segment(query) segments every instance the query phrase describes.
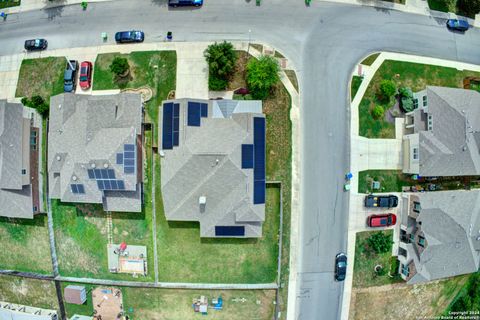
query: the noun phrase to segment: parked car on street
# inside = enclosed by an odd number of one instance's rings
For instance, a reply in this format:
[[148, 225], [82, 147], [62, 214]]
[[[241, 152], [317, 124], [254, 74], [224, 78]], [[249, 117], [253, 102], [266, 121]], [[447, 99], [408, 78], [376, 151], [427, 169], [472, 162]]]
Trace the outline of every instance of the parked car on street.
[[47, 48], [48, 44], [47, 40], [39, 38], [40, 39], [36, 39], [26, 40], [24, 46], [25, 50], [31, 51], [38, 50], [44, 50]]
[[367, 225], [370, 227], [386, 227], [391, 226], [396, 224], [396, 215], [391, 213], [386, 214], [370, 215], [367, 219]]
[[125, 31], [117, 32], [115, 35], [115, 39], [117, 43], [124, 43], [143, 42], [144, 40], [144, 31], [133, 30], [131, 31]]
[[365, 207], [375, 207], [390, 208], [397, 207], [398, 203], [398, 197], [394, 195], [376, 195], [370, 194], [365, 197]]
[[92, 65], [92, 63], [88, 61], [84, 61], [81, 63], [80, 70], [80, 82], [80, 87], [85, 90], [90, 88], [91, 86]]
[[198, 7], [203, 5], [203, 0], [169, 0], [168, 3], [168, 5], [172, 7], [189, 6], [193, 6]]
[[347, 257], [344, 253], [340, 253], [336, 255], [335, 266], [335, 280], [340, 281], [341, 281], [345, 280], [347, 268]]
[[451, 30], [460, 31], [462, 31], [463, 32], [468, 30], [469, 29], [469, 25], [468, 21], [464, 20], [454, 19], [448, 19], [446, 23], [447, 28]]
[[79, 65], [77, 60], [70, 60], [66, 62], [66, 67], [64, 73], [64, 92], [74, 92], [76, 87], [76, 77]]

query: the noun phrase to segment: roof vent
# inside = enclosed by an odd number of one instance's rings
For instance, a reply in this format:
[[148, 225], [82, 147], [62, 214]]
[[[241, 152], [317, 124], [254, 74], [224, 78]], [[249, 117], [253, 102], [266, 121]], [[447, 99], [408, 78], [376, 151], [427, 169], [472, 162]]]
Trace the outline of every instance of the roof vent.
[[103, 166], [105, 169], [109, 167], [109, 164], [108, 163], [104, 163]]
[[95, 163], [91, 163], [91, 168], [95, 168], [96, 167]]
[[476, 240], [479, 241], [480, 241], [480, 236], [477, 236]]
[[161, 158], [165, 157], [165, 152], [162, 150], [160, 150], [159, 153], [160, 157], [163, 157]]
[[60, 161], [61, 160], [61, 156], [59, 155], [57, 155], [56, 158], [57, 161]]
[[77, 179], [77, 176], [73, 175], [72, 178], [73, 181], [77, 181], [78, 177]]
[[58, 107], [60, 110], [62, 107], [62, 105], [60, 103]]
[[200, 196], [199, 199], [199, 204], [202, 205], [206, 205], [206, 196]]

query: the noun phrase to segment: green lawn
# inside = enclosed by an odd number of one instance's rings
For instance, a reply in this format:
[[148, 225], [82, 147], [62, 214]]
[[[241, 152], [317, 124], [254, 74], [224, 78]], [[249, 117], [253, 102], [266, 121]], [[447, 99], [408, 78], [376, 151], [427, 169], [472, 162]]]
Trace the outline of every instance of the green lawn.
[[381, 53], [375, 53], [371, 55], [364, 59], [361, 63], [363, 65], [371, 66], [375, 61], [380, 54]]
[[397, 259], [392, 259], [391, 252], [380, 254], [376, 254], [372, 249], [368, 248], [367, 240], [369, 236], [376, 232], [382, 232], [388, 235], [393, 239], [393, 230], [387, 230], [385, 231], [377, 231], [361, 232], [356, 234], [355, 255], [354, 265], [353, 286], [357, 288], [360, 287], [368, 287], [389, 284], [403, 281], [396, 271], [393, 277], [391, 277], [387, 274], [383, 276], [376, 276], [374, 268], [378, 264], [383, 266], [386, 270], [390, 270]]
[[428, 85], [463, 88], [463, 79], [468, 76], [480, 76], [480, 73], [469, 71], [461, 71], [451, 68], [397, 61], [386, 60], [380, 67], [371, 81], [359, 106], [360, 135], [369, 138], [394, 138], [395, 134], [394, 125], [382, 119], [374, 120], [371, 114], [371, 110], [377, 105], [382, 106], [386, 111], [394, 105], [394, 98], [389, 102], [385, 103], [379, 100], [377, 96], [378, 89], [381, 81], [385, 79], [394, 81], [398, 87], [404, 86], [408, 86], [415, 92], [422, 90]]
[[0, 301], [11, 302], [11, 303], [27, 305], [42, 308], [56, 310], [58, 309], [58, 301], [56, 295], [55, 286], [53, 282], [49, 281], [37, 280], [11, 276], [0, 275]]
[[[145, 51], [143, 52], [133, 52], [129, 54], [112, 53], [102, 54], [98, 55], [95, 63], [95, 67], [93, 83], [93, 90], [101, 90], [131, 88], [137, 88], [145, 86], [150, 87], [153, 91], [154, 97], [146, 104], [148, 116], [153, 123], [157, 123], [158, 107], [161, 103], [161, 101], [166, 99], [170, 90], [175, 90], [176, 84], [176, 51]], [[121, 56], [128, 59], [130, 67], [130, 82], [120, 85], [115, 82], [113, 74], [109, 69], [110, 64], [116, 56]]]
[[354, 76], [352, 77], [351, 86], [351, 100], [353, 101], [358, 90], [363, 80], [363, 78], [359, 76]]
[[34, 219], [11, 219], [0, 216], [0, 242], [2, 246], [0, 253], [0, 269], [13, 269], [11, 270], [34, 272], [48, 274], [52, 274], [52, 266], [48, 236], [47, 219], [46, 215], [36, 215]]
[[[358, 186], [358, 190], [360, 193], [383, 192], [401, 192], [403, 186], [408, 186], [417, 184], [411, 179], [411, 175], [403, 174], [401, 170], [367, 170], [359, 172]], [[372, 190], [372, 181], [379, 181], [381, 189], [379, 190]]]
[[4, 1], [0, 1], [0, 9], [5, 8], [11, 7], [18, 6], [21, 4], [21, 0], [2, 0]]
[[28, 59], [24, 59], [21, 64], [16, 92], [16, 97], [31, 97], [35, 95], [41, 95], [48, 103], [51, 96], [58, 94], [63, 93], [63, 77], [66, 61], [65, 57], [47, 57], [49, 58]]

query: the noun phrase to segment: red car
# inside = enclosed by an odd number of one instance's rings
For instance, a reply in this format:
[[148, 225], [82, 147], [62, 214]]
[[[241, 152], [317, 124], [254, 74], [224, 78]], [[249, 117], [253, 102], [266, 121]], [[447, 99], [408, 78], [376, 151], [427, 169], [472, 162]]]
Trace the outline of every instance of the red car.
[[396, 215], [391, 213], [387, 214], [370, 215], [367, 219], [367, 225], [370, 227], [386, 227], [391, 226], [396, 224]]
[[80, 87], [83, 89], [87, 89], [91, 87], [91, 79], [92, 67], [92, 63], [88, 61], [85, 61], [81, 63], [80, 70]]

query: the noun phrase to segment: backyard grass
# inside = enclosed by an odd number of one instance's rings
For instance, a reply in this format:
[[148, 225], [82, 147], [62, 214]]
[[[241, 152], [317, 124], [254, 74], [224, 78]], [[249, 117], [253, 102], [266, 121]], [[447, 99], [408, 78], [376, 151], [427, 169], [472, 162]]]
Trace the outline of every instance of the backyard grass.
[[56, 295], [55, 286], [53, 282], [49, 281], [37, 280], [11, 276], [0, 275], [0, 301], [8, 302], [53, 310], [58, 310], [58, 301]]
[[31, 219], [13, 219], [2, 217], [0, 219], [0, 242], [2, 246], [0, 253], [0, 269], [9, 269], [19, 271], [34, 272], [46, 274], [52, 273], [52, 266], [48, 236], [47, 219], [45, 214], [40, 214]]
[[372, 249], [368, 247], [367, 239], [376, 232], [381, 232], [389, 236], [393, 240], [393, 230], [387, 230], [385, 231], [375, 231], [361, 232], [356, 234], [353, 283], [353, 287], [357, 288], [361, 288], [395, 283], [403, 281], [397, 272], [392, 273], [392, 277], [389, 276], [388, 273], [382, 276], [377, 276], [374, 270], [375, 265], [382, 265], [386, 270], [390, 270], [395, 262], [390, 252], [379, 254], [375, 253]]
[[361, 63], [363, 65], [371, 66], [375, 61], [380, 54], [381, 53], [375, 53], [373, 54], [372, 54], [363, 60]]
[[351, 86], [351, 100], [353, 101], [358, 90], [363, 80], [363, 78], [359, 76], [354, 76], [352, 77]]
[[393, 122], [389, 122], [384, 118], [376, 120], [371, 116], [371, 111], [377, 104], [383, 107], [386, 115], [394, 104], [394, 99], [387, 103], [383, 102], [376, 97], [379, 90], [380, 82], [385, 79], [391, 80], [396, 83], [397, 88], [404, 86], [410, 87], [415, 92], [422, 90], [428, 85], [459, 88], [463, 88], [463, 79], [468, 76], [474, 76], [479, 77], [480, 73], [471, 71], [460, 71], [452, 68], [398, 61], [386, 60], [380, 67], [371, 81], [359, 106], [360, 135], [369, 138], [394, 138], [395, 134], [394, 126]]
[[2, 0], [4, 1], [0, 1], [0, 9], [1, 9], [9, 7], [18, 6], [21, 4], [21, 0]]
[[35, 95], [39, 95], [44, 98], [45, 101], [49, 102], [51, 96], [58, 94], [63, 93], [63, 74], [66, 62], [65, 57], [47, 57], [49, 58], [27, 59], [23, 60], [20, 69], [18, 82], [16, 92], [16, 97], [31, 97]]
[[[415, 185], [415, 181], [412, 180], [410, 175], [403, 174], [401, 170], [367, 170], [359, 172], [358, 187], [358, 191], [361, 193], [370, 193], [374, 191], [379, 192], [401, 192], [403, 186]], [[381, 189], [379, 190], [372, 190], [372, 181], [379, 181]]]
[[299, 89], [298, 82], [296, 74], [294, 70], [284, 70], [285, 73], [289, 79], [296, 91], [299, 92]]
[[[170, 90], [175, 90], [176, 82], [176, 62], [177, 60], [175, 51], [145, 51], [143, 52], [133, 52], [129, 54], [112, 53], [102, 54], [98, 55], [95, 63], [95, 67], [93, 83], [93, 90], [123, 89], [128, 88], [137, 88], [147, 86], [153, 90], [153, 96], [151, 100], [146, 103], [146, 107], [147, 113], [151, 121], [156, 124], [158, 121], [158, 107], [161, 103], [161, 101], [166, 99]], [[130, 67], [130, 81], [120, 84], [115, 81], [113, 74], [109, 69], [110, 64], [116, 56], [127, 57]]]

